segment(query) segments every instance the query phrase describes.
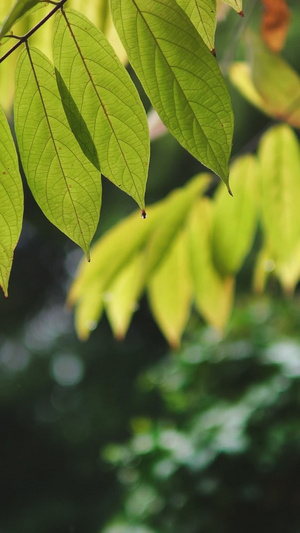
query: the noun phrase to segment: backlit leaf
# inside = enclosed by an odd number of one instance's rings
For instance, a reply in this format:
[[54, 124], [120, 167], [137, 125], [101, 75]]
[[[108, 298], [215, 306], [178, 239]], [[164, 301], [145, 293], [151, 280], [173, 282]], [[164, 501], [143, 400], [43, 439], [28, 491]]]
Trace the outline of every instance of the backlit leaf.
[[54, 31], [53, 52], [59, 88], [66, 113], [71, 127], [85, 154], [98, 169], [117, 186], [134, 198], [140, 207], [144, 209], [144, 198], [149, 160], [149, 134], [146, 115], [137, 91], [127, 72], [120, 62], [105, 36], [87, 19], [79, 13], [69, 10], [57, 14]]
[[213, 209], [212, 202], [207, 198], [196, 201], [190, 216], [188, 225], [189, 245], [189, 257], [193, 283], [194, 287], [196, 307], [199, 311], [210, 324], [222, 331], [227, 323], [231, 310], [233, 298], [234, 280], [231, 276], [224, 276], [223, 278], [215, 268], [212, 256], [212, 245], [211, 240]]
[[272, 128], [262, 137], [259, 148], [260, 176], [260, 190], [262, 210], [262, 222], [265, 242], [270, 255], [275, 264], [275, 268], [280, 268], [288, 262], [293, 261], [293, 256], [300, 242], [300, 153], [298, 141], [291, 128], [285, 125], [281, 125]]
[[13, 253], [19, 238], [22, 225], [23, 211], [23, 191], [21, 178], [19, 172], [17, 155], [14, 143], [7, 120], [1, 108], [0, 109], [0, 195], [1, 199], [0, 206], [0, 283], [6, 297], [8, 293], [8, 284], [13, 258]]
[[179, 346], [182, 333], [184, 329], [189, 316], [191, 300], [192, 290], [187, 253], [187, 241], [185, 231], [181, 230], [173, 242], [163, 260], [151, 278], [148, 287], [148, 296], [152, 312], [160, 328], [170, 344], [175, 348]]
[[211, 51], [214, 50], [215, 46], [214, 44], [216, 24], [216, 0], [177, 0], [177, 2], [186, 13], [191, 20], [205, 43]]
[[54, 68], [48, 59], [36, 49], [32, 49], [29, 56], [25, 49], [19, 57], [16, 74], [15, 125], [20, 154], [25, 174], [30, 188], [37, 202], [47, 218], [63, 232], [82, 248], [88, 257], [90, 242], [95, 232], [98, 223], [101, 203], [101, 179], [100, 174], [84, 155], [71, 131], [63, 110], [55, 79]]
[[244, 15], [243, 10], [243, 4], [242, 0], [223, 0], [224, 3], [230, 6], [242, 16]]
[[249, 253], [254, 238], [257, 220], [258, 195], [257, 191], [258, 165], [255, 158], [251, 154], [243, 157], [239, 157], [232, 166], [230, 170], [230, 180], [234, 193], [234, 198], [230, 197], [223, 188], [219, 188], [214, 199], [214, 208], [212, 242], [212, 246], [213, 256], [217, 266], [224, 274], [234, 274], [239, 271], [245, 257]]
[[41, 0], [16, 0], [15, 4], [13, 5], [11, 10], [4, 21], [0, 29], [0, 39], [8, 32], [18, 19], [24, 15], [37, 4]]
[[232, 83], [241, 93], [246, 99], [264, 113], [270, 116], [273, 116], [277, 110], [272, 108], [262, 97], [257, 90], [254, 85], [251, 76], [251, 69], [249, 64], [245, 62], [234, 62], [229, 69], [229, 78]]
[[174, 0], [112, 0], [112, 11], [115, 24], [130, 60], [140, 79], [154, 107], [169, 130], [189, 152], [205, 165], [215, 171], [228, 186], [228, 160], [231, 149], [233, 118], [230, 100], [226, 86], [217, 63], [188, 17]]

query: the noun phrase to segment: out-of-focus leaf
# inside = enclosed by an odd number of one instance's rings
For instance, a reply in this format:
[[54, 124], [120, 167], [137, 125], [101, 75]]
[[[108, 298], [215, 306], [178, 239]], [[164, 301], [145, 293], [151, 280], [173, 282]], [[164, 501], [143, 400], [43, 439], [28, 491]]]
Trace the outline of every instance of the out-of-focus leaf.
[[54, 30], [53, 49], [54, 63], [57, 70], [57, 80], [64, 107], [72, 130], [85, 154], [98, 169], [117, 186], [135, 199], [142, 210], [145, 206], [144, 198], [149, 162], [149, 134], [146, 115], [136, 88], [127, 72], [118, 59], [113, 49], [105, 37], [86, 17], [74, 11], [66, 10], [57, 14]]
[[119, 339], [123, 339], [127, 331], [133, 314], [137, 307], [137, 303], [144, 285], [144, 254], [139, 252], [133, 259], [120, 273], [108, 288], [103, 295], [105, 308], [109, 321], [115, 336]]
[[205, 43], [212, 52], [215, 48], [214, 41], [215, 37], [216, 21], [216, 0], [177, 0], [177, 2], [186, 13], [191, 20]]
[[242, 16], [244, 16], [243, 9], [243, 4], [242, 0], [223, 0], [224, 3], [230, 6]]
[[163, 260], [155, 271], [149, 282], [148, 289], [148, 295], [151, 308], [154, 316], [160, 328], [167, 339], [171, 346], [175, 348], [179, 347], [181, 336], [189, 316], [192, 291], [188, 259], [187, 238], [185, 231], [180, 231], [176, 238], [173, 242]]
[[36, 49], [31, 49], [30, 54], [25, 50], [20, 54], [16, 74], [15, 123], [16, 132], [20, 154], [25, 174], [30, 188], [37, 202], [47, 218], [64, 233], [82, 248], [88, 257], [90, 243], [98, 224], [101, 202], [101, 175], [83, 154], [70, 128], [64, 113], [55, 79], [54, 68], [48, 59]]
[[162, 136], [166, 133], [167, 133], [167, 129], [161, 120], [159, 116], [155, 110], [151, 109], [147, 116], [149, 131], [150, 136], [150, 140], [154, 140]]
[[23, 16], [41, 0], [16, 0], [16, 1], [11, 10], [4, 21], [0, 29], [0, 39], [7, 33], [19, 18]]
[[[291, 128], [285, 125], [281, 125], [273, 128], [266, 133], [261, 140], [259, 148], [260, 176], [260, 182], [262, 213], [262, 221], [264, 236], [267, 248], [278, 272], [288, 267], [284, 266], [294, 264], [295, 253], [298, 258], [298, 251], [300, 240], [300, 153], [298, 141]], [[285, 285], [287, 282], [286, 275], [284, 275]]]
[[300, 77], [280, 56], [269, 50], [262, 40], [252, 32], [247, 32], [247, 45], [250, 59], [251, 71], [251, 77], [256, 90], [265, 103], [267, 112], [272, 111], [272, 115], [283, 120], [296, 127], [300, 127]]
[[212, 244], [211, 240], [213, 209], [212, 203], [209, 199], [205, 198], [195, 202], [194, 206], [189, 219], [188, 229], [189, 235], [189, 257], [193, 283], [194, 287], [196, 307], [208, 322], [222, 332], [229, 318], [233, 300], [234, 280], [231, 276], [222, 277], [215, 268], [212, 256]]
[[269, 48], [275, 52], [279, 52], [283, 48], [290, 23], [290, 12], [287, 4], [285, 0], [262, 0], [264, 8], [262, 19], [262, 26], [261, 30], [262, 36]]
[[257, 210], [259, 198], [257, 191], [258, 165], [255, 158], [251, 154], [243, 157], [239, 157], [232, 166], [230, 170], [230, 180], [234, 193], [234, 198], [230, 197], [223, 188], [219, 188], [215, 196], [214, 209], [212, 243], [212, 250], [214, 259], [219, 270], [225, 274], [235, 274], [240, 269], [245, 257], [249, 252], [254, 238], [257, 220]]
[[13, 253], [21, 232], [23, 213], [23, 188], [18, 166], [18, 159], [14, 143], [7, 120], [1, 108], [0, 109], [0, 195], [1, 199], [0, 206], [0, 283], [6, 297], [8, 294], [8, 284], [13, 258]]
[[75, 325], [78, 336], [81, 340], [87, 340], [89, 337], [92, 330], [95, 329], [101, 317], [103, 310], [103, 303], [101, 283], [97, 283], [95, 280], [95, 283], [91, 286], [86, 289], [84, 296], [76, 307], [75, 316]]
[[244, 97], [254, 105], [261, 111], [266, 114], [270, 116], [274, 115], [276, 113], [276, 109], [274, 109], [265, 102], [261, 95], [258, 92], [253, 83], [251, 76], [251, 69], [249, 64], [245, 62], [234, 62], [229, 69], [229, 76], [230, 80], [235, 87], [239, 90]]
[[270, 254], [265, 244], [257, 256], [254, 270], [253, 279], [253, 287], [255, 292], [259, 294], [263, 293], [265, 289], [267, 281], [269, 276], [275, 269], [275, 265], [274, 261], [270, 258]]
[[187, 150], [205, 165], [213, 170], [228, 184], [228, 160], [230, 153], [233, 128], [233, 118], [230, 100], [226, 86], [217, 63], [188, 17], [174, 0], [112, 0], [112, 12], [116, 27], [130, 59], [154, 107], [169, 130]]

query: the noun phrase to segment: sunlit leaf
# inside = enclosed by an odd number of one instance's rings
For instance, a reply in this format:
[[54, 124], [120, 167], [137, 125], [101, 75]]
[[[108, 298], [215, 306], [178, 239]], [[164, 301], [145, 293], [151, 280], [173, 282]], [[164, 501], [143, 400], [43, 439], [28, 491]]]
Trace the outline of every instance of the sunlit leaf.
[[216, 0], [177, 0], [177, 2], [186, 13], [193, 23], [205, 43], [212, 52], [215, 48], [214, 41], [215, 37], [216, 21]]
[[287, 264], [294, 261], [294, 255], [297, 251], [300, 241], [300, 153], [298, 141], [292, 130], [287, 125], [281, 125], [273, 128], [266, 133], [261, 140], [258, 153], [260, 165], [260, 189], [262, 209], [262, 223], [265, 242], [276, 269], [280, 270]]
[[249, 53], [251, 69], [251, 76], [255, 89], [263, 100], [267, 107], [267, 112], [272, 111], [272, 115], [283, 120], [296, 127], [300, 127], [300, 78], [296, 72], [277, 54], [269, 50], [260, 38], [252, 32], [247, 32], [247, 44]]
[[229, 69], [229, 78], [232, 83], [241, 93], [246, 99], [264, 113], [270, 116], [274, 115], [277, 112], [266, 102], [264, 100], [255, 87], [252, 80], [251, 75], [251, 69], [249, 64], [245, 62], [234, 62]]
[[244, 15], [243, 10], [243, 4], [242, 0], [223, 0], [224, 3], [230, 6], [242, 16]]
[[95, 329], [101, 317], [103, 310], [103, 302], [101, 288], [99, 283], [95, 282], [92, 286], [87, 288], [85, 293], [85, 297], [80, 300], [80, 305], [76, 306], [75, 319], [75, 325], [78, 337], [82, 340], [86, 340], [89, 338], [91, 331]]
[[59, 88], [65, 110], [71, 127], [85, 154], [98, 169], [117, 186], [134, 198], [140, 207], [144, 209], [144, 198], [149, 162], [149, 134], [146, 115], [137, 91], [127, 72], [120, 62], [105, 36], [87, 19], [79, 13], [66, 9], [63, 13], [58, 13], [54, 30], [53, 52]]
[[262, 0], [264, 8], [262, 19], [262, 36], [269, 48], [275, 52], [279, 52], [283, 48], [290, 23], [290, 12], [286, 0]]
[[7, 33], [19, 18], [23, 16], [41, 0], [16, 0], [15, 4], [13, 5], [11, 10], [4, 21], [0, 29], [0, 39]]
[[210, 324], [222, 331], [227, 323], [231, 310], [233, 298], [234, 280], [231, 276], [226, 276], [222, 277], [215, 268], [212, 256], [212, 245], [211, 240], [213, 209], [212, 202], [207, 198], [196, 201], [190, 216], [188, 227], [189, 237], [189, 255], [190, 265], [194, 287], [195, 299], [196, 306], [199, 311]]
[[105, 292], [103, 296], [105, 309], [111, 326], [117, 339], [123, 339], [127, 331], [133, 314], [137, 308], [137, 303], [144, 285], [144, 254], [139, 252], [133, 259], [120, 273], [116, 278], [112, 284]]
[[234, 191], [234, 198], [230, 197], [223, 188], [219, 188], [214, 199], [214, 209], [212, 243], [213, 256], [220, 271], [226, 274], [234, 274], [238, 272], [243, 262], [246, 255], [250, 252], [256, 229], [258, 200], [259, 196], [257, 191], [258, 165], [255, 158], [251, 154], [243, 157], [239, 157], [232, 166], [230, 170], [230, 179], [231, 185]]
[[191, 302], [192, 290], [187, 253], [187, 240], [185, 231], [181, 230], [173, 241], [167, 253], [151, 278], [148, 287], [148, 296], [152, 312], [160, 328], [170, 344], [175, 348], [179, 346], [182, 333], [188, 320]]
[[21, 178], [19, 172], [17, 155], [14, 143], [7, 120], [1, 108], [0, 109], [0, 195], [1, 199], [0, 206], [0, 283], [6, 297], [8, 293], [8, 284], [13, 258], [13, 253], [21, 232], [23, 213], [23, 191]]
[[228, 160], [231, 149], [233, 118], [230, 100], [226, 86], [217, 63], [188, 17], [174, 0], [112, 0], [112, 11], [115, 24], [130, 60], [140, 79], [154, 107], [169, 130], [187, 150], [205, 165], [213, 170], [228, 184]]
[[24, 49], [19, 58], [16, 74], [15, 125], [20, 154], [27, 181], [37, 202], [49, 220], [83, 249], [88, 257], [90, 242], [95, 232], [98, 223], [101, 203], [101, 181], [100, 174], [82, 153], [65, 117], [55, 79], [54, 68], [47, 58], [36, 49], [32, 49], [29, 55]]

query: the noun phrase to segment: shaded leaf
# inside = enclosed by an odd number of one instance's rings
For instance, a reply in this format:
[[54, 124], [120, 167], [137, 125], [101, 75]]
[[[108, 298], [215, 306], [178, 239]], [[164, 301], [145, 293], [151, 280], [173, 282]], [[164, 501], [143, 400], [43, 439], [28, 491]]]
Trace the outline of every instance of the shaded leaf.
[[262, 25], [261, 30], [262, 36], [269, 48], [275, 52], [279, 52], [283, 48], [290, 23], [290, 12], [287, 4], [285, 0], [262, 0], [264, 8], [262, 19]]
[[207, 198], [196, 201], [190, 216], [188, 225], [189, 245], [189, 258], [192, 277], [194, 288], [196, 306], [207, 322], [222, 331], [227, 323], [231, 310], [232, 306], [234, 286], [234, 278], [227, 276], [222, 277], [215, 268], [212, 256], [212, 245], [211, 240], [213, 209], [212, 202]]
[[300, 127], [300, 78], [296, 72], [278, 55], [269, 50], [260, 38], [252, 32], [247, 32], [247, 44], [250, 60], [252, 80], [255, 88], [266, 105], [268, 111], [272, 109], [272, 115], [283, 120], [296, 127]]
[[242, 16], [244, 16], [243, 9], [243, 4], [242, 0], [223, 0], [223, 2], [231, 7], [236, 11]]
[[25, 49], [19, 57], [16, 74], [15, 125], [20, 154], [25, 174], [30, 188], [37, 202], [47, 218], [76, 243], [89, 255], [89, 245], [98, 224], [101, 201], [101, 183], [100, 174], [82, 153], [65, 117], [56, 83], [52, 65], [46, 57], [36, 49], [32, 49], [29, 56]]
[[211, 51], [215, 49], [214, 41], [215, 37], [216, 21], [216, 0], [177, 0], [177, 2], [186, 13], [191, 20], [205, 43]]
[[230, 180], [234, 193], [234, 198], [230, 197], [223, 188], [219, 188], [214, 198], [214, 209], [212, 239], [212, 251], [214, 259], [219, 270], [225, 274], [233, 274], [238, 272], [243, 262], [246, 255], [250, 252], [255, 233], [257, 221], [258, 201], [257, 187], [258, 171], [258, 165], [255, 158], [251, 154], [237, 159], [230, 169]]
[[127, 332], [133, 314], [137, 308], [137, 304], [144, 286], [144, 253], [139, 253], [130, 261], [115, 279], [105, 292], [103, 296], [105, 309], [111, 326], [117, 339], [123, 339]]
[[69, 10], [57, 14], [54, 32], [53, 48], [54, 62], [57, 69], [57, 80], [64, 107], [72, 130], [86, 155], [99, 170], [116, 185], [135, 199], [140, 207], [144, 209], [144, 198], [149, 162], [149, 135], [146, 115], [137, 91], [127, 72], [118, 59], [113, 49], [103, 34], [87, 19], [79, 13]]
[[226, 86], [216, 61], [197, 32], [190, 20], [174, 0], [166, 0], [162, 3], [158, 0], [112, 0], [112, 11], [115, 24], [130, 60], [140, 79], [154, 107], [169, 130], [187, 150], [205, 165], [215, 171], [228, 185], [228, 160], [230, 152], [233, 127], [233, 118], [230, 100]]
[[13, 5], [11, 10], [4, 21], [0, 29], [0, 39], [8, 32], [18, 19], [25, 15], [28, 11], [34, 7], [40, 0], [16, 0], [15, 4]]
[[14, 143], [7, 120], [1, 108], [0, 109], [0, 195], [1, 199], [0, 206], [0, 283], [6, 297], [8, 294], [8, 284], [13, 258], [13, 253], [21, 232], [23, 213], [23, 188], [18, 166], [18, 159]]
[[287, 125], [280, 125], [271, 129], [262, 137], [259, 148], [261, 205], [262, 209], [262, 222], [265, 242], [271, 258], [275, 264], [275, 268], [279, 268], [286, 263], [291, 261], [300, 241], [300, 214], [299, 210], [300, 200], [300, 154], [298, 141], [292, 130]]
[[187, 255], [187, 240], [185, 231], [181, 230], [173, 241], [163, 259], [149, 281], [148, 288], [148, 296], [152, 312], [161, 330], [171, 346], [175, 348], [179, 347], [182, 333], [186, 325], [189, 316], [192, 292], [192, 288]]

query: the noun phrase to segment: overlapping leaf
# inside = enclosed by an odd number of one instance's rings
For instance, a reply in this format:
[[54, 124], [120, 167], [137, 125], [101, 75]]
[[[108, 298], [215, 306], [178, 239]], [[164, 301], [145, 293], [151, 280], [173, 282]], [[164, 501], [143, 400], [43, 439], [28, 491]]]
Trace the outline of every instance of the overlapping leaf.
[[32, 49], [29, 54], [24, 50], [19, 58], [16, 75], [15, 120], [16, 132], [22, 163], [29, 186], [37, 202], [49, 220], [83, 249], [88, 257], [90, 242], [98, 225], [101, 201], [101, 179], [99, 173], [83, 154], [75, 138], [72, 133], [64, 113], [56, 83], [53, 66], [45, 56], [36, 49]]
[[[263, 233], [270, 259], [274, 261], [275, 269], [286, 278], [290, 269], [295, 270], [295, 258], [299, 256], [298, 250], [300, 243], [300, 214], [299, 210], [300, 200], [300, 153], [298, 141], [292, 130], [287, 125], [281, 125], [273, 128], [266, 133], [261, 140], [259, 149], [260, 175]], [[298, 276], [297, 271], [293, 276], [293, 284]]]
[[217, 192], [214, 199], [214, 211], [212, 235], [212, 253], [219, 270], [225, 274], [234, 274], [239, 271], [245, 257], [250, 251], [254, 237], [257, 222], [258, 206], [257, 182], [258, 176], [258, 166], [255, 158], [251, 154], [237, 159], [230, 169], [230, 181], [234, 191], [234, 198], [231, 198], [221, 187]]
[[170, 131], [186, 149], [205, 165], [213, 170], [228, 184], [228, 160], [230, 152], [233, 127], [233, 119], [229, 95], [215, 58], [211, 54], [188, 17], [174, 0], [112, 0], [112, 10], [114, 21], [129, 58], [141, 81], [152, 103], [163, 121]]
[[192, 294], [192, 285], [190, 275], [188, 257], [187, 236], [185, 231], [181, 230], [171, 244], [169, 251], [160, 264], [149, 281], [148, 290], [148, 296], [153, 315], [167, 340], [172, 347], [176, 348], [179, 346], [182, 333], [186, 325], [189, 316]]
[[23, 189], [18, 167], [18, 159], [13, 139], [5, 115], [0, 107], [0, 195], [1, 199], [0, 206], [0, 284], [6, 296], [8, 292], [8, 284], [13, 258], [13, 253], [21, 232], [23, 212]]
[[213, 206], [210, 200], [206, 198], [196, 201], [190, 216], [188, 225], [189, 247], [189, 257], [195, 296], [195, 302], [198, 310], [210, 324], [222, 331], [227, 323], [231, 310], [233, 298], [234, 280], [233, 276], [222, 276], [216, 269], [213, 261], [211, 237], [212, 229]]
[[205, 43], [211, 51], [215, 52], [215, 44], [214, 46], [216, 23], [216, 0], [177, 0], [177, 2], [180, 6], [187, 14], [191, 20]]
[[23, 16], [41, 0], [16, 0], [16, 1], [11, 10], [4, 21], [0, 29], [0, 39], [7, 33], [19, 18]]
[[127, 72], [120, 62], [105, 36], [84, 16], [74, 11], [67, 10], [57, 15], [54, 31], [53, 52], [59, 88], [65, 110], [72, 129], [84, 152], [93, 164], [116, 185], [135, 199], [139, 206], [143, 209], [149, 159], [149, 135], [146, 115], [137, 91]]

